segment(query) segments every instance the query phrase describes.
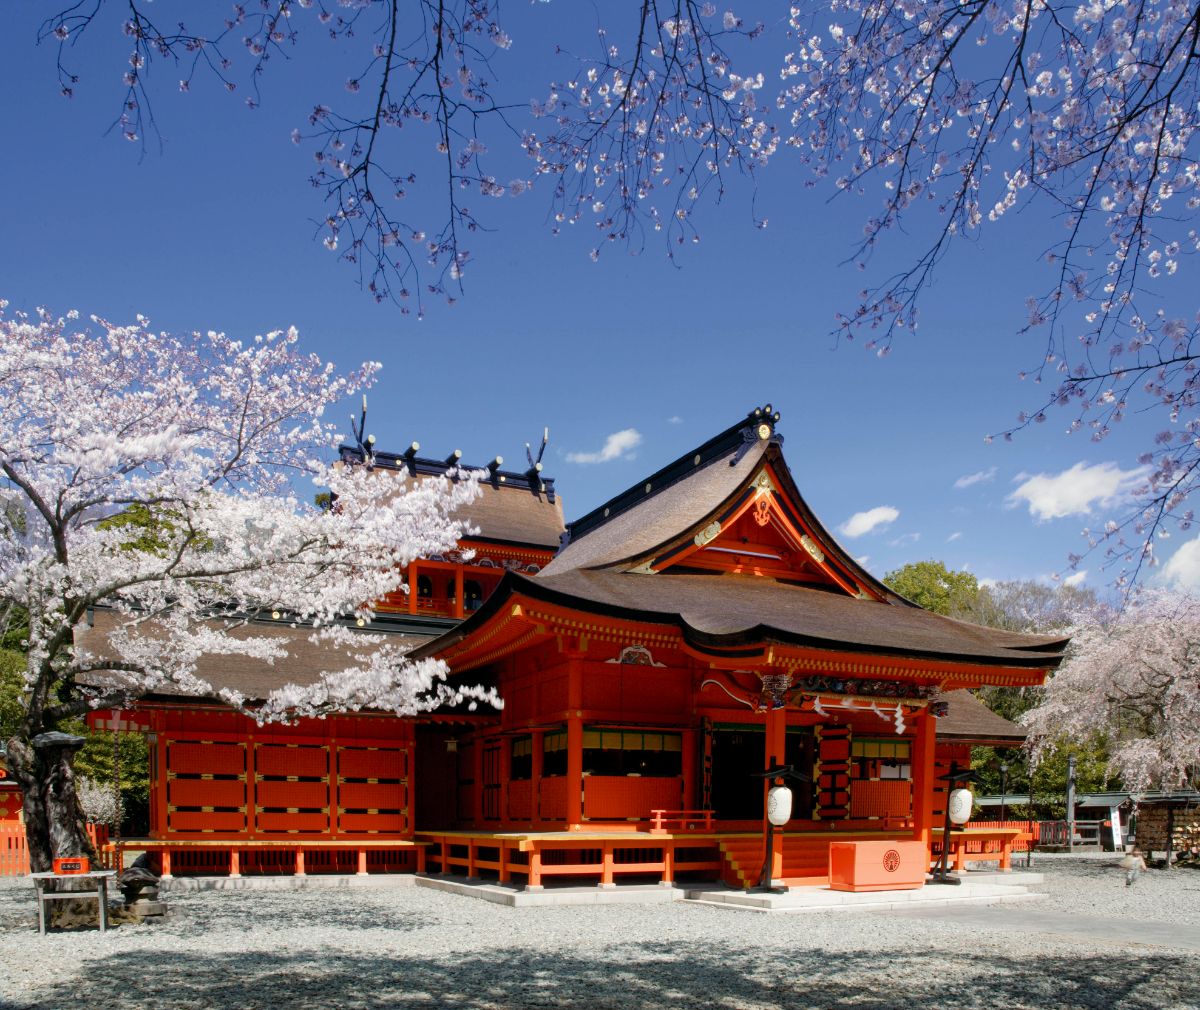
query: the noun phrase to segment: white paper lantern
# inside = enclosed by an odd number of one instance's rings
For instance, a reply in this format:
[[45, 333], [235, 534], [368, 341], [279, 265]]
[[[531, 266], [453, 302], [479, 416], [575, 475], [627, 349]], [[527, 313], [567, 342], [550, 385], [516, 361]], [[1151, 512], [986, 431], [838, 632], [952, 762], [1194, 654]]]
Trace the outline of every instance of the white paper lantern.
[[769, 789], [767, 799], [767, 818], [772, 825], [783, 826], [787, 824], [791, 818], [792, 808], [792, 792], [789, 787], [776, 785]]
[[971, 790], [964, 788], [957, 788], [950, 793], [948, 803], [950, 822], [959, 825], [964, 824], [970, 819], [974, 801]]

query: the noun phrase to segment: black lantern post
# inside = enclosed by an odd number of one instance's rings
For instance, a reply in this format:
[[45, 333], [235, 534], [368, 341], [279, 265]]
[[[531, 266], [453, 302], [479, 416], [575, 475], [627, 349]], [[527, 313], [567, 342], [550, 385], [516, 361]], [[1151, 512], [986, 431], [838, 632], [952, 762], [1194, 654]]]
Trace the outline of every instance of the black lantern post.
[[757, 887], [750, 889], [751, 893], [786, 893], [786, 887], [775, 886], [772, 876], [773, 849], [774, 833], [777, 828], [781, 831], [790, 818], [791, 810], [791, 792], [786, 783], [788, 779], [799, 782], [811, 782], [811, 777], [804, 773], [796, 771], [792, 765], [778, 765], [773, 762], [771, 767], [761, 772], [750, 773], [752, 777], [765, 778], [770, 782], [767, 800], [768, 805], [764, 840], [765, 848], [764, 862]]
[[958, 770], [957, 763], [952, 761], [949, 773], [938, 778], [947, 782], [947, 786], [942, 846], [942, 851], [938, 863], [927, 883], [956, 885], [962, 883], [959, 878], [949, 873], [948, 863], [950, 847], [950, 836], [952, 828], [951, 813], [951, 799], [957, 789], [965, 788], [966, 784], [978, 782], [978, 776], [970, 769]]
[[1000, 766], [1001, 780], [1001, 793], [1000, 816], [1001, 825], [1003, 828], [1006, 812], [1006, 802], [1007, 782], [1008, 764], [1003, 762]]

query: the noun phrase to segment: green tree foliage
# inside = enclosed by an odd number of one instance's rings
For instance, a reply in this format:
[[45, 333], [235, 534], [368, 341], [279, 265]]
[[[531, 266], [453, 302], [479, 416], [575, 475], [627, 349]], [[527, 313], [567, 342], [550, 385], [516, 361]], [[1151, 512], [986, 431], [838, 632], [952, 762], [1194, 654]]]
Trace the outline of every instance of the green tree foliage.
[[968, 571], [950, 571], [943, 561], [931, 560], [909, 563], [884, 575], [883, 582], [891, 589], [927, 610], [946, 616], [959, 617], [972, 611], [981, 590], [976, 577]]
[[25, 657], [21, 652], [8, 648], [0, 648], [0, 740], [6, 740], [16, 732], [19, 727], [23, 712], [22, 698], [24, 686]]
[[[74, 766], [76, 774], [106, 785], [119, 781], [124, 813], [122, 835], [142, 835], [148, 833], [149, 789], [149, 749], [145, 737], [140, 733], [101, 731], [89, 730], [83, 722], [72, 722], [64, 726], [64, 730], [85, 736], [87, 741], [76, 755]], [[114, 774], [114, 765], [119, 759], [119, 777]]]
[[[1041, 635], [1067, 634], [1084, 613], [1094, 614], [1106, 608], [1091, 589], [1060, 585], [1050, 585], [1030, 580], [1015, 580], [983, 585], [970, 572], [949, 570], [943, 561], [931, 560], [907, 564], [885, 575], [883, 582], [902, 596], [935, 613], [1002, 630]], [[1102, 790], [1114, 786], [1107, 771], [1108, 751], [1102, 739], [1065, 741], [1050, 757], [1031, 769], [1028, 751], [1023, 747], [1002, 748], [980, 747], [973, 749], [972, 766], [979, 777], [977, 791], [981, 794], [1000, 794], [1003, 777], [1008, 794], [1030, 794], [1034, 811], [1011, 807], [1012, 813], [1060, 817], [1064, 816], [1068, 755], [1076, 756], [1076, 789], [1081, 792]], [[986, 687], [975, 693], [991, 710], [1012, 722], [1038, 704], [1043, 694], [1040, 688]], [[1002, 776], [1001, 765], [1008, 767]]]

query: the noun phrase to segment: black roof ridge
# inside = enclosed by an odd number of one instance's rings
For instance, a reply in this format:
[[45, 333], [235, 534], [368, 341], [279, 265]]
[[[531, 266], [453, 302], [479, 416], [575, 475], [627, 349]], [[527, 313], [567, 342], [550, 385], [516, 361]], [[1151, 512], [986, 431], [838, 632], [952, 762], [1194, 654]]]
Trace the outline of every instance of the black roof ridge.
[[566, 524], [565, 546], [603, 525], [637, 505], [655, 496], [716, 460], [725, 456], [730, 450], [742, 445], [749, 447], [760, 440], [757, 428], [764, 424], [769, 430], [766, 437], [779, 444], [783, 438], [774, 429], [781, 416], [769, 403], [751, 411], [729, 427], [576, 520]]
[[[551, 504], [557, 500], [553, 477], [542, 477], [540, 470], [531, 469], [524, 472], [500, 469], [495, 460], [483, 466], [473, 467], [461, 462], [457, 450], [445, 459], [417, 456], [414, 448], [404, 453], [392, 453], [373, 449], [370, 454], [370, 465], [379, 468], [406, 472], [410, 475], [446, 476], [452, 469], [484, 471], [482, 482], [497, 488], [506, 487], [528, 491], [536, 495], [544, 494]], [[367, 455], [361, 447], [344, 444], [339, 447], [339, 455], [344, 464], [361, 465], [367, 461]]]

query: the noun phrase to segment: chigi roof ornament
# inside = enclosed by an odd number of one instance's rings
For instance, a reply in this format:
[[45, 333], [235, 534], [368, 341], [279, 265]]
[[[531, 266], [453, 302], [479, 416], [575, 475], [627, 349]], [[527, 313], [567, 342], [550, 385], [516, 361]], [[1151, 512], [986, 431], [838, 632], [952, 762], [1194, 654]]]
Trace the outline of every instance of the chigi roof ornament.
[[[377, 450], [375, 436], [366, 434], [365, 426], [367, 405], [364, 395], [361, 417], [357, 420], [351, 415], [352, 444], [341, 445], [339, 453], [343, 462], [352, 465], [364, 465], [369, 469], [405, 471], [411, 476], [445, 476], [457, 480], [464, 465], [461, 450], [455, 449], [443, 458], [426, 457], [420, 454], [421, 444], [413, 440], [402, 452], [397, 453]], [[543, 439], [536, 459], [527, 443], [526, 449], [530, 464], [528, 471], [520, 472], [503, 469], [504, 458], [498, 455], [482, 467], [485, 481], [494, 487], [505, 487], [527, 490], [536, 495], [543, 495], [551, 503], [555, 502], [554, 478], [542, 476], [541, 460], [548, 442], [548, 429], [544, 429]]]
[[371, 434], [365, 434], [365, 422], [367, 414], [367, 397], [363, 393], [361, 413], [359, 420], [356, 426], [353, 414], [351, 417], [351, 429], [363, 460], [368, 469], [372, 469], [375, 462], [374, 454], [375, 436]]
[[769, 404], [756, 408], [747, 415], [749, 422], [741, 431], [743, 442], [741, 447], [730, 460], [730, 466], [736, 466], [753, 445], [770, 440], [781, 445], [784, 436], [776, 434], [775, 428], [782, 415]]

